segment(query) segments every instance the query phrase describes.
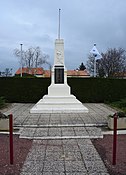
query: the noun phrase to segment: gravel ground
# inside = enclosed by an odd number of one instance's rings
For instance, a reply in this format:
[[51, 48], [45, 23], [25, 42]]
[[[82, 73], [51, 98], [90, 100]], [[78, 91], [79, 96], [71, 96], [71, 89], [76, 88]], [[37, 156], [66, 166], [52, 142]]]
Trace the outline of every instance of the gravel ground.
[[117, 159], [116, 164], [114, 167], [112, 164], [112, 151], [113, 145], [112, 147], [113, 141], [113, 136], [111, 135], [105, 135], [103, 139], [93, 139], [92, 141], [94, 145], [99, 153], [105, 164], [110, 174], [111, 175], [126, 175], [126, 135], [118, 135], [117, 142]]
[[14, 135], [13, 141], [14, 145], [14, 161], [13, 165], [10, 165], [9, 154], [9, 135], [0, 134], [0, 175], [19, 175], [20, 173], [20, 171], [22, 167], [25, 160], [30, 148], [31, 148], [32, 144], [32, 140], [23, 139], [19, 139], [18, 135]]
[[[9, 135], [6, 135], [0, 134], [0, 175], [19, 175], [22, 167], [30, 148], [31, 148], [32, 144], [32, 140], [24, 139], [19, 139], [18, 135], [14, 135], [14, 164], [12, 165], [10, 165], [9, 160]], [[112, 164], [112, 147], [113, 139], [112, 135], [105, 135], [103, 139], [92, 139], [92, 141], [104, 162], [110, 174], [111, 175], [126, 175], [126, 135], [118, 135], [117, 155], [117, 163], [114, 167]]]

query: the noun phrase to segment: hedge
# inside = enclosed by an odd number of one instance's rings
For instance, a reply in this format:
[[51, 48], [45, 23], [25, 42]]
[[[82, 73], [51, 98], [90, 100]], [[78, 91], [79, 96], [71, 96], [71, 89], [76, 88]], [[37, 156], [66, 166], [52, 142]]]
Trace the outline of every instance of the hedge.
[[0, 78], [0, 96], [4, 96], [5, 99], [9, 102], [22, 102], [26, 103], [31, 102], [36, 102], [45, 94], [47, 94], [47, 87], [49, 86], [50, 82], [50, 80], [45, 78], [11, 78]]
[[[111, 102], [125, 98], [126, 98], [126, 80], [124, 79], [112, 79], [92, 78], [68, 78], [68, 83], [71, 88], [71, 93], [75, 95], [81, 102], [103, 102], [107, 101]], [[9, 78], [5, 78], [1, 77], [0, 80], [0, 96], [4, 97], [8, 102], [22, 102], [26, 103], [30, 102], [34, 103], [38, 101], [43, 95], [48, 94], [48, 86], [49, 86], [51, 82], [49, 78], [12, 78], [14, 77]]]
[[86, 79], [79, 78], [75, 79], [69, 79], [68, 82], [72, 88], [72, 93], [75, 94], [78, 99], [82, 102], [107, 102], [105, 101], [112, 102], [121, 99], [125, 98], [126, 96], [126, 80], [122, 79], [116, 79], [98, 78], [88, 78]]

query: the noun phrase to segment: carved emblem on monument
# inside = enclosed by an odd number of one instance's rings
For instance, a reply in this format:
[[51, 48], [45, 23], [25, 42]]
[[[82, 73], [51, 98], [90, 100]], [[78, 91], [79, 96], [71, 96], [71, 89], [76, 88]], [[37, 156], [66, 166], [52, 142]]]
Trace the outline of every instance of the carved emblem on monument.
[[62, 52], [58, 50], [56, 52], [56, 60], [57, 64], [63, 64], [63, 59]]

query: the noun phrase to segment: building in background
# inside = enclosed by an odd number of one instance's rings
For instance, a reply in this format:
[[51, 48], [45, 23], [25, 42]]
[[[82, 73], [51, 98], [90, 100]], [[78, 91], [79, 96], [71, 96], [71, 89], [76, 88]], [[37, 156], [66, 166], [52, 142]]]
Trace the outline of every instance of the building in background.
[[[22, 74], [28, 75], [32, 75], [38, 77], [49, 77], [47, 78], [51, 77], [51, 71], [49, 70], [45, 70], [42, 68], [22, 68]], [[84, 71], [80, 70], [82, 71], [78, 70], [67, 70], [67, 77], [77, 77], [86, 78], [90, 77], [90, 76], [89, 72], [85, 69]], [[20, 75], [21, 73], [20, 67], [16, 72], [15, 75]]]
[[[22, 70], [22, 74], [25, 75], [32, 75], [38, 77], [43, 77], [44, 72], [43, 68], [29, 68], [23, 67]], [[20, 75], [21, 73], [21, 69], [20, 68], [16, 71], [15, 75]]]
[[80, 77], [78, 78], [82, 77], [80, 78], [86, 78], [90, 77], [90, 76], [89, 72], [85, 69], [86, 70], [68, 70], [67, 73], [67, 77]]

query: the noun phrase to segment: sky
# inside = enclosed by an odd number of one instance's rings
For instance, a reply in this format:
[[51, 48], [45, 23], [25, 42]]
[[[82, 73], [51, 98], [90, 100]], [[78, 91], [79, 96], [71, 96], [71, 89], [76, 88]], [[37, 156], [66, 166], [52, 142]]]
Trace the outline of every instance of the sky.
[[[61, 10], [61, 38], [64, 39], [65, 59], [65, 65], [67, 69], [76, 69], [82, 62], [86, 64], [90, 51], [95, 43], [97, 44], [96, 46], [99, 52], [105, 52], [109, 48], [117, 48], [121, 47], [126, 50], [126, 0], [0, 0], [0, 71], [4, 71], [5, 68], [13, 68], [14, 73], [20, 66], [19, 61], [14, 55], [14, 49], [20, 49], [20, 44], [23, 43], [23, 50], [27, 50], [30, 46], [35, 47], [39, 46], [43, 53], [49, 54], [49, 61], [53, 66], [54, 58], [54, 44], [55, 40], [58, 36], [58, 17], [59, 7]], [[47, 68], [45, 65], [45, 69]]]

